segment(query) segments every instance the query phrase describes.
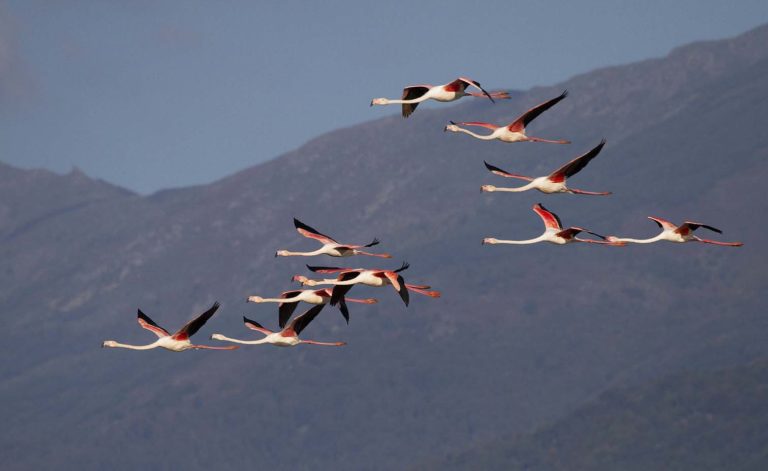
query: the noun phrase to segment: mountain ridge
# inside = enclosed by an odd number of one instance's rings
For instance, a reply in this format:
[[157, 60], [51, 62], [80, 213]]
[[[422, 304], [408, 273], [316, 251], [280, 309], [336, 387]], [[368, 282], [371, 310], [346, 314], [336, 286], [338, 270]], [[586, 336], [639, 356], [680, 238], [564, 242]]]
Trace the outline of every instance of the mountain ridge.
[[[56, 457], [62, 469], [83, 463], [129, 469], [165, 461], [169, 454], [191, 469], [222, 465], [280, 465], [289, 452], [300, 468], [389, 469], [445, 452], [461, 444], [528, 430], [569, 413], [607, 388], [646, 381], [688, 365], [729, 366], [767, 355], [763, 300], [764, 233], [750, 216], [768, 210], [758, 184], [767, 174], [768, 143], [758, 127], [768, 120], [763, 82], [768, 62], [748, 59], [693, 87], [680, 87], [670, 96], [604, 95], [573, 82], [533, 89], [496, 106], [477, 99], [449, 108], [422, 108], [408, 120], [389, 116], [321, 136], [280, 157], [203, 186], [137, 196], [89, 184], [85, 193], [72, 181], [41, 203], [28, 199], [41, 191], [38, 183], [25, 186], [23, 195], [0, 182], [0, 205], [24, 215], [44, 215], [63, 202], [88, 202], [76, 210], [46, 217], [0, 247], [0, 302], [7, 308], [1, 342], [8, 353], [1, 362], [0, 400], [12, 405], [0, 448], [16, 468], [39, 466]], [[290, 225], [293, 216], [341, 240], [379, 238], [395, 260], [352, 263], [396, 268], [403, 259], [412, 263], [405, 280], [429, 284], [443, 292], [441, 300], [415, 297], [407, 310], [390, 290], [353, 290], [380, 298], [378, 306], [353, 306], [349, 327], [329, 310], [311, 324], [313, 338], [349, 341], [341, 351], [246, 349], [209, 355], [118, 352], [95, 348], [106, 338], [139, 343], [148, 339], [133, 319], [138, 306], [162, 325], [180, 324], [218, 299], [223, 307], [199, 335], [217, 332], [245, 334], [240, 315], [275, 324], [274, 309], [244, 304], [246, 294], [271, 295], [289, 287], [289, 276], [304, 272], [304, 259], [274, 259], [274, 249], [311, 247]], [[747, 243], [742, 249], [669, 244], [626, 248], [530, 246], [523, 250], [480, 246], [482, 236], [526, 237], [540, 233], [541, 223], [529, 207], [541, 200], [564, 220], [598, 231], [642, 236], [656, 229], [644, 216], [702, 220]], [[603, 136], [609, 141], [602, 154], [578, 178], [579, 186], [606, 188], [616, 195], [594, 199], [554, 195], [482, 195], [479, 185], [498, 181], [482, 167], [482, 159], [520, 173], [546, 171], [594, 145]], [[571, 146], [483, 143], [441, 131], [449, 119], [511, 120], [526, 108], [568, 85], [571, 96], [531, 125], [531, 134], [574, 139]], [[5, 218], [0, 209], [0, 238], [35, 218]], [[61, 418], [53, 427], [39, 428], [52, 413]], [[32, 453], [41, 441], [52, 444], [45, 453]], [[612, 115], [606, 102], [623, 104]], [[768, 28], [753, 33], [768, 40]], [[30, 331], [38, 348], [30, 348]]]

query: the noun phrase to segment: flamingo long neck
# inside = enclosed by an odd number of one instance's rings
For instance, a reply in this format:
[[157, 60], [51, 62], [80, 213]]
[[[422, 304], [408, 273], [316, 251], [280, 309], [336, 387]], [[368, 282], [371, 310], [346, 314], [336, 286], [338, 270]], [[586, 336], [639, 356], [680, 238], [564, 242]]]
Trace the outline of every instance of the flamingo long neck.
[[481, 140], [492, 140], [496, 139], [496, 138], [493, 133], [487, 135], [483, 135], [477, 134], [469, 130], [462, 128], [458, 127], [456, 132], [460, 132], [464, 133]]
[[426, 92], [425, 94], [417, 98], [407, 100], [397, 99], [387, 99], [387, 104], [409, 104], [420, 103], [430, 98], [426, 96]]
[[107, 347], [114, 348], [122, 348], [136, 350], [146, 350], [153, 349], [158, 347], [157, 342], [145, 345], [137, 345], [123, 344], [115, 342], [115, 344]]
[[532, 182], [520, 187], [495, 187], [494, 192], [523, 192], [532, 189], [536, 188], [536, 184], [533, 182]]
[[502, 244], [519, 245], [532, 244], [536, 243], [541, 242], [547, 238], [543, 235], [536, 238], [525, 240], [497, 240], [496, 244]]
[[264, 302], [283, 303], [289, 303], [298, 301], [298, 297], [294, 297], [292, 298], [263, 298], [258, 302], [262, 303]]
[[239, 344], [250, 345], [255, 345], [268, 343], [266, 337], [258, 340], [249, 341], [230, 338], [222, 335], [218, 335], [215, 340], [219, 340], [226, 341]]
[[658, 241], [666, 239], [664, 231], [662, 233], [654, 237], [646, 239], [622, 238], [618, 238], [612, 239], [618, 242], [623, 242], [641, 244], [645, 244], [654, 243]]
[[314, 251], [308, 252], [294, 252], [286, 250], [280, 251], [283, 252], [279, 255], [281, 256], [313, 256], [320, 255], [324, 253], [323, 248], [321, 248]]
[[354, 280], [340, 281], [336, 279], [322, 279], [320, 280], [308, 280], [304, 283], [312, 286], [325, 284], [326, 285], [352, 285], [358, 282]]

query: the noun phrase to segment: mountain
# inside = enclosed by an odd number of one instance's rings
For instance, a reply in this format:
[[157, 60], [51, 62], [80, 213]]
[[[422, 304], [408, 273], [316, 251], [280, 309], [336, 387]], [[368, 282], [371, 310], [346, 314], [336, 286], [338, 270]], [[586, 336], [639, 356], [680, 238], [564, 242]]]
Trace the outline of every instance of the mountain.
[[[660, 59], [594, 71], [556, 85], [517, 93], [504, 104], [467, 99], [452, 107], [422, 107], [407, 120], [394, 115], [320, 136], [294, 151], [211, 184], [139, 196], [75, 172], [65, 175], [0, 167], [0, 302], [4, 308], [0, 389], [5, 426], [0, 433], [0, 449], [7, 469], [183, 467], [188, 469], [287, 466], [298, 469], [398, 469], [502, 436], [530, 431], [566, 415], [611, 388], [639, 384], [685, 368], [729, 367], [768, 356], [764, 298], [765, 226], [758, 216], [768, 210], [761, 184], [768, 174], [767, 103], [768, 25], [732, 39], [687, 45]], [[347, 348], [243, 348], [234, 352], [134, 352], [98, 349], [105, 338], [140, 344], [153, 338], [134, 321], [137, 307], [171, 330], [219, 299], [223, 306], [195, 340], [216, 332], [247, 338], [242, 313], [274, 327], [276, 308], [244, 304], [246, 294], [272, 295], [294, 286], [287, 280], [309, 263], [395, 267], [409, 260], [406, 281], [430, 284], [444, 293], [440, 300], [415, 296], [406, 310], [393, 291], [356, 288], [352, 294], [379, 297], [377, 306], [353, 306], [350, 325], [329, 308], [304, 332], [309, 339], [349, 341]], [[566, 223], [606, 233], [646, 237], [658, 229], [645, 216], [701, 221], [724, 229], [723, 240], [743, 240], [740, 250], [696, 244], [616, 247], [582, 246], [481, 247], [482, 237], [529, 238], [541, 233], [541, 223], [530, 207], [540, 200]], [[615, 191], [609, 198], [531, 194], [479, 194], [481, 183], [503, 183], [484, 169], [483, 160], [520, 174], [544, 174], [606, 137], [604, 152], [573, 180], [580, 188]], [[530, 134], [574, 140], [571, 146], [490, 143], [441, 132], [448, 120], [510, 121], [523, 110], [565, 90], [571, 95], [530, 125]], [[395, 260], [274, 259], [274, 250], [314, 247], [292, 229], [293, 216], [343, 241], [366, 242], [375, 236]]]
[[628, 470], [670, 469], [679, 470], [763, 470], [768, 456], [768, 363], [762, 361], [747, 365], [710, 372], [691, 372], [679, 373], [650, 384], [632, 388], [620, 388], [603, 393], [598, 399], [534, 433], [491, 442], [451, 457], [438, 463], [420, 465], [415, 469], [456, 470], [472, 469], [495, 470]]

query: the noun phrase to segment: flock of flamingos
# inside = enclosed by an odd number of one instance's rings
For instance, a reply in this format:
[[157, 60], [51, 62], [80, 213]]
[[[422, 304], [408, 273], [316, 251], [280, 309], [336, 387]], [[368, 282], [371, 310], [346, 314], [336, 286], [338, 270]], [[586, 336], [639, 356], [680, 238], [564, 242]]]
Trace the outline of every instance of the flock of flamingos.
[[[257, 322], [244, 317], [245, 326], [264, 335], [256, 340], [240, 340], [213, 333], [211, 339], [246, 345], [269, 344], [286, 347], [307, 344], [327, 346], [344, 346], [345, 342], [322, 342], [300, 339], [299, 335], [327, 304], [337, 306], [344, 318], [349, 322], [348, 302], [370, 304], [378, 302], [374, 298], [361, 299], [346, 297], [347, 293], [357, 284], [377, 287], [392, 286], [407, 307], [410, 292], [439, 298], [440, 294], [429, 286], [406, 283], [401, 273], [410, 266], [405, 263], [396, 270], [307, 266], [310, 271], [320, 274], [336, 275], [336, 277], [316, 280], [297, 274], [291, 279], [311, 288], [322, 284], [328, 288], [285, 291], [277, 298], [250, 296], [247, 300], [254, 303], [278, 302], [278, 323], [281, 330], [275, 332], [264, 327]], [[742, 246], [741, 242], [723, 242], [697, 237], [694, 233], [699, 227], [722, 234], [719, 229], [700, 223], [687, 221], [679, 225], [657, 217], [648, 217], [660, 226], [661, 232], [655, 237], [640, 239], [606, 236], [575, 226], [564, 228], [558, 216], [537, 203], [532, 209], [543, 221], [545, 228], [543, 234], [528, 240], [503, 240], [485, 237], [483, 244], [528, 244], [547, 242], [561, 245], [578, 242], [616, 246], [623, 246], [629, 243], [644, 244], [666, 241], [679, 243], [698, 242], [726, 246]], [[521, 192], [534, 189], [546, 194], [561, 193], [604, 196], [612, 193], [586, 191], [568, 187], [565, 182], [586, 167], [592, 159], [598, 156], [605, 144], [604, 140], [594, 148], [558, 168], [548, 175], [535, 178], [511, 173], [484, 162], [486, 167], [494, 175], [528, 182], [522, 186], [507, 188], [485, 185], [480, 188], [484, 192]], [[444, 128], [446, 132], [464, 133], [481, 140], [499, 140], [503, 142], [534, 142], [569, 144], [568, 140], [551, 140], [526, 135], [526, 127], [541, 114], [567, 97], [567, 91], [528, 110], [510, 124], [500, 126], [483, 122], [452, 122]], [[511, 97], [504, 91], [487, 92], [474, 80], [461, 77], [445, 85], [419, 85], [406, 87], [400, 100], [381, 98], [372, 99], [371, 105], [401, 104], [403, 117], [409, 117], [421, 102], [428, 100], [451, 102], [466, 96], [506, 99]], [[194, 349], [234, 350], [238, 345], [212, 346], [192, 344], [190, 339], [217, 311], [220, 303], [216, 304], [172, 334], [161, 327], [139, 309], [138, 322], [141, 327], [154, 333], [158, 338], [155, 342], [145, 345], [126, 345], [112, 340], [104, 341], [102, 346], [138, 350], [161, 348], [177, 352]], [[323, 244], [317, 250], [306, 252], [277, 251], [274, 256], [316, 256], [347, 257], [359, 255], [391, 259], [390, 254], [369, 252], [365, 250], [378, 244], [377, 238], [365, 245], [343, 244], [294, 218], [294, 224], [299, 234]], [[292, 319], [293, 313], [301, 301], [315, 306]], [[477, 134], [460, 126], [482, 127], [491, 130], [490, 134]], [[597, 239], [576, 237], [581, 233], [591, 234]], [[479, 92], [466, 91], [472, 87]]]

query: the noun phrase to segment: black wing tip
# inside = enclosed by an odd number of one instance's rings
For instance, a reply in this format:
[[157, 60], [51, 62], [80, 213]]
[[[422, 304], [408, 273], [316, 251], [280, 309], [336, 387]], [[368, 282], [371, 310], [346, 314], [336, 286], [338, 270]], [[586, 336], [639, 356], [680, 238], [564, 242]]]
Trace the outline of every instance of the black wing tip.
[[394, 271], [395, 273], [399, 273], [400, 272], [408, 269], [410, 265], [409, 264], [408, 262], [404, 261], [401, 266], [401, 267]]
[[485, 166], [490, 172], [499, 171], [503, 172], [503, 170], [497, 167], [490, 164], [486, 161], [484, 161]]
[[257, 322], [253, 320], [248, 318], [244, 315], [243, 317], [243, 321], [244, 323], [248, 323], [256, 326], [260, 328], [264, 328], [262, 325]]
[[211, 309], [216, 310], [220, 307], [220, 303], [217, 301], [215, 301], [211, 308]]
[[569, 94], [569, 92], [566, 88], [561, 94], [559, 98], [566, 98]]

